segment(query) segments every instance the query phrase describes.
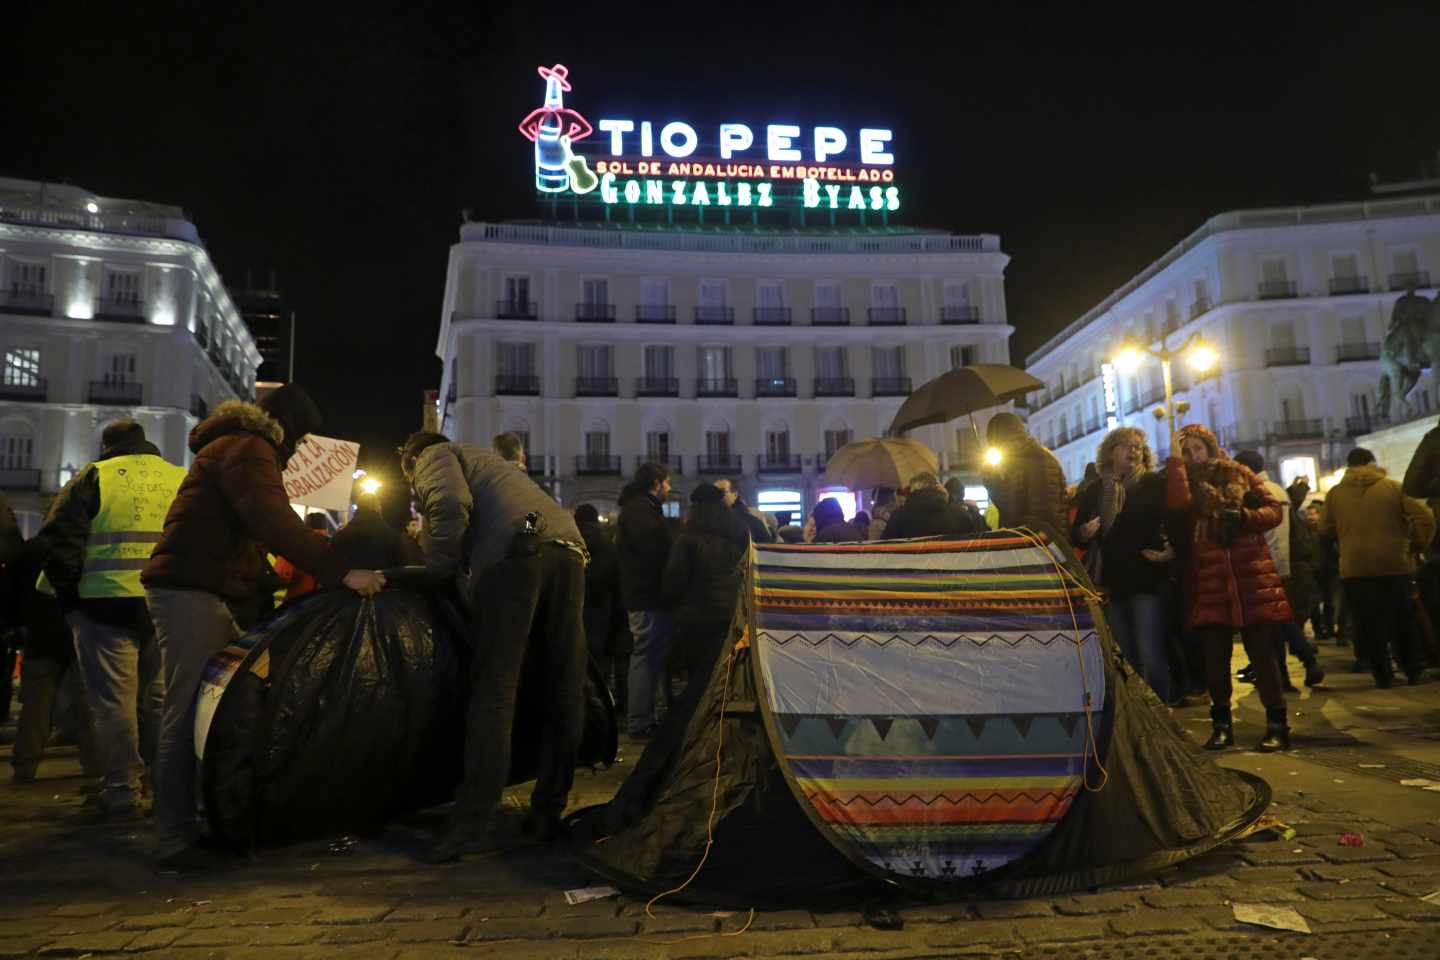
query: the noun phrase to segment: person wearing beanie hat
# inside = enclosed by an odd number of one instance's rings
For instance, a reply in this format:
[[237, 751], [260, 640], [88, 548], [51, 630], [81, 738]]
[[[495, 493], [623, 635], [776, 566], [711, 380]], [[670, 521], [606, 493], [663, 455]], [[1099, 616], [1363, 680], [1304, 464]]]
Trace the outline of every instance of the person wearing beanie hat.
[[287, 384], [258, 403], [228, 400], [190, 431], [189, 446], [195, 457], [166, 515], [163, 531], [140, 576], [164, 666], [165, 687], [155, 775], [155, 817], [159, 836], [155, 859], [158, 870], [202, 870], [214, 862], [198, 845], [195, 788], [194, 710], [203, 672], [211, 657], [241, 635], [230, 606], [249, 602], [257, 593], [266, 551], [286, 557], [327, 587], [341, 584], [366, 596], [384, 588], [384, 576], [372, 570], [353, 569], [325, 538], [318, 537], [294, 514], [281, 472], [301, 439], [320, 425], [320, 413], [304, 389]]
[[1023, 422], [1013, 412], [1003, 411], [992, 416], [987, 427], [987, 442], [1002, 453], [998, 464], [983, 466], [981, 473], [982, 481], [989, 492], [992, 504], [999, 510], [999, 524], [1009, 528], [1028, 527], [1044, 530], [1059, 539], [1069, 539], [1069, 500], [1063, 468], [1052, 452], [1026, 433]]
[[1290, 748], [1290, 739], [1279, 665], [1270, 643], [1271, 627], [1289, 622], [1293, 616], [1265, 539], [1264, 532], [1280, 524], [1283, 508], [1253, 471], [1223, 455], [1216, 436], [1201, 424], [1187, 424], [1174, 434], [1166, 469], [1166, 506], [1176, 518], [1171, 540], [1184, 544], [1182, 577], [1186, 624], [1201, 645], [1210, 697], [1213, 732], [1204, 747], [1215, 751], [1233, 745], [1231, 660], [1234, 632], [1239, 631], [1254, 668], [1255, 683], [1266, 711], [1267, 728], [1256, 749], [1266, 752]]

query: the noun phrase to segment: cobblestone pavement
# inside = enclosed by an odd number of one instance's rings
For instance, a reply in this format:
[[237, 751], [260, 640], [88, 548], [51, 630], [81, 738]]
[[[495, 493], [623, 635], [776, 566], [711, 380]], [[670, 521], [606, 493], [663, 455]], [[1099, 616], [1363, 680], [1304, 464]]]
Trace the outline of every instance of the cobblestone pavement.
[[[0, 786], [0, 958], [70, 956], [419, 958], [423, 957], [678, 958], [798, 955], [865, 958], [963, 957], [1106, 957], [1428, 958], [1440, 956], [1440, 907], [1420, 898], [1440, 889], [1440, 793], [1398, 783], [1440, 768], [1440, 683], [1375, 692], [1366, 677], [1348, 673], [1343, 651], [1325, 647], [1331, 683], [1291, 701], [1298, 749], [1281, 758], [1235, 751], [1224, 762], [1263, 774], [1277, 789], [1276, 815], [1298, 827], [1296, 839], [1238, 842], [1134, 884], [1051, 898], [916, 905], [900, 909], [904, 929], [884, 932], [864, 924], [858, 903], [851, 911], [774, 910], [759, 902], [749, 930], [735, 936], [749, 914], [661, 904], [647, 917], [643, 898], [625, 896], [569, 907], [562, 892], [597, 882], [560, 849], [533, 848], [443, 867], [419, 866], [413, 856], [443, 818], [435, 811], [358, 842], [347, 852], [331, 852], [331, 839], [263, 853], [256, 861], [203, 878], [157, 877], [147, 868], [152, 829], [80, 826], [74, 748], [54, 750], [36, 784]], [[1290, 906], [1312, 927], [1310, 936], [1238, 924], [1230, 904], [1237, 902]], [[606, 799], [629, 767], [624, 763], [611, 771], [579, 774], [575, 802], [583, 806]], [[1241, 687], [1240, 742], [1259, 738], [1262, 715], [1251, 688]], [[1198, 734], [1208, 727], [1204, 708], [1180, 710], [1181, 721]], [[1364, 834], [1363, 847], [1341, 845], [1344, 831]]]

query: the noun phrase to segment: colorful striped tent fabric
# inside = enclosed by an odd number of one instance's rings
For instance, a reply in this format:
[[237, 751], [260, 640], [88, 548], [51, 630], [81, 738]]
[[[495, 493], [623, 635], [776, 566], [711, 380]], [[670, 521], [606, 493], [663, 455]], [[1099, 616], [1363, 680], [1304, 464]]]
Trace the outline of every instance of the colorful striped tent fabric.
[[1094, 742], [1106, 696], [1105, 663], [1086, 589], [1064, 570], [1065, 556], [1034, 535], [1001, 530], [969, 540], [923, 540], [854, 544], [756, 546], [752, 556], [753, 607], [750, 617], [767, 724], [786, 776], [812, 821], [851, 859], [885, 875], [951, 880], [986, 874], [1037, 848], [1065, 815], [1081, 790], [1101, 777], [1093, 758], [1104, 751]]

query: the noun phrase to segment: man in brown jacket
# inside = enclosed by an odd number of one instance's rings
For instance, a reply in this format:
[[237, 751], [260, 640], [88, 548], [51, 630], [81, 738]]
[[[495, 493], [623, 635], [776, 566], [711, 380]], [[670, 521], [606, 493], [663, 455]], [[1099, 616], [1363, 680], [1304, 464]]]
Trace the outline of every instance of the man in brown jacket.
[[1049, 531], [1057, 538], [1068, 539], [1069, 524], [1068, 515], [1067, 486], [1062, 466], [1054, 455], [1026, 432], [1022, 420], [1013, 413], [1006, 411], [992, 416], [987, 429], [987, 443], [999, 450], [1002, 458], [999, 464], [982, 470], [982, 479], [992, 502], [998, 510], [1000, 526], [1012, 528], [1025, 526]]
[[1419, 683], [1424, 665], [1410, 610], [1409, 580], [1415, 571], [1415, 555], [1425, 549], [1435, 533], [1435, 518], [1427, 505], [1405, 494], [1400, 484], [1389, 478], [1368, 449], [1356, 447], [1347, 456], [1347, 469], [1341, 481], [1328, 492], [1322, 517], [1321, 536], [1337, 536], [1340, 550], [1340, 569], [1346, 606], [1353, 606], [1357, 628], [1357, 656], [1370, 662], [1377, 686], [1387, 689], [1394, 680], [1389, 638], [1395, 637], [1398, 656], [1411, 684]]
[[248, 601], [256, 593], [264, 549], [287, 557], [326, 586], [341, 584], [366, 596], [384, 588], [384, 577], [373, 571], [353, 569], [326, 541], [314, 535], [292, 510], [280, 475], [299, 441], [320, 426], [320, 412], [300, 386], [286, 385], [255, 404], [228, 400], [191, 431], [189, 447], [196, 456], [166, 516], [162, 535], [141, 575], [162, 658], [165, 687], [155, 778], [155, 814], [159, 835], [155, 863], [160, 871], [198, 869], [207, 866], [210, 858], [196, 846], [194, 705], [206, 663], [240, 634], [227, 603]]

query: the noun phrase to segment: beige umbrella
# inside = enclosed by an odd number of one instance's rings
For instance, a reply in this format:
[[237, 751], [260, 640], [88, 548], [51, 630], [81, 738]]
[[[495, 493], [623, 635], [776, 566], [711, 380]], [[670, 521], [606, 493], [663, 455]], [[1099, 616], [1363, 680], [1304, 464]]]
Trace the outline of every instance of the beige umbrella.
[[825, 473], [825, 481], [855, 489], [869, 489], [877, 487], [899, 488], [908, 484], [911, 477], [920, 472], [938, 473], [938, 459], [935, 453], [919, 441], [906, 438], [875, 438], [851, 442], [841, 447], [829, 458]]
[[890, 426], [890, 434], [899, 434], [918, 427], [947, 421], [1023, 397], [1034, 390], [1043, 389], [1044, 383], [1026, 372], [1005, 364], [974, 364], [946, 372], [914, 390], [897, 412]]

